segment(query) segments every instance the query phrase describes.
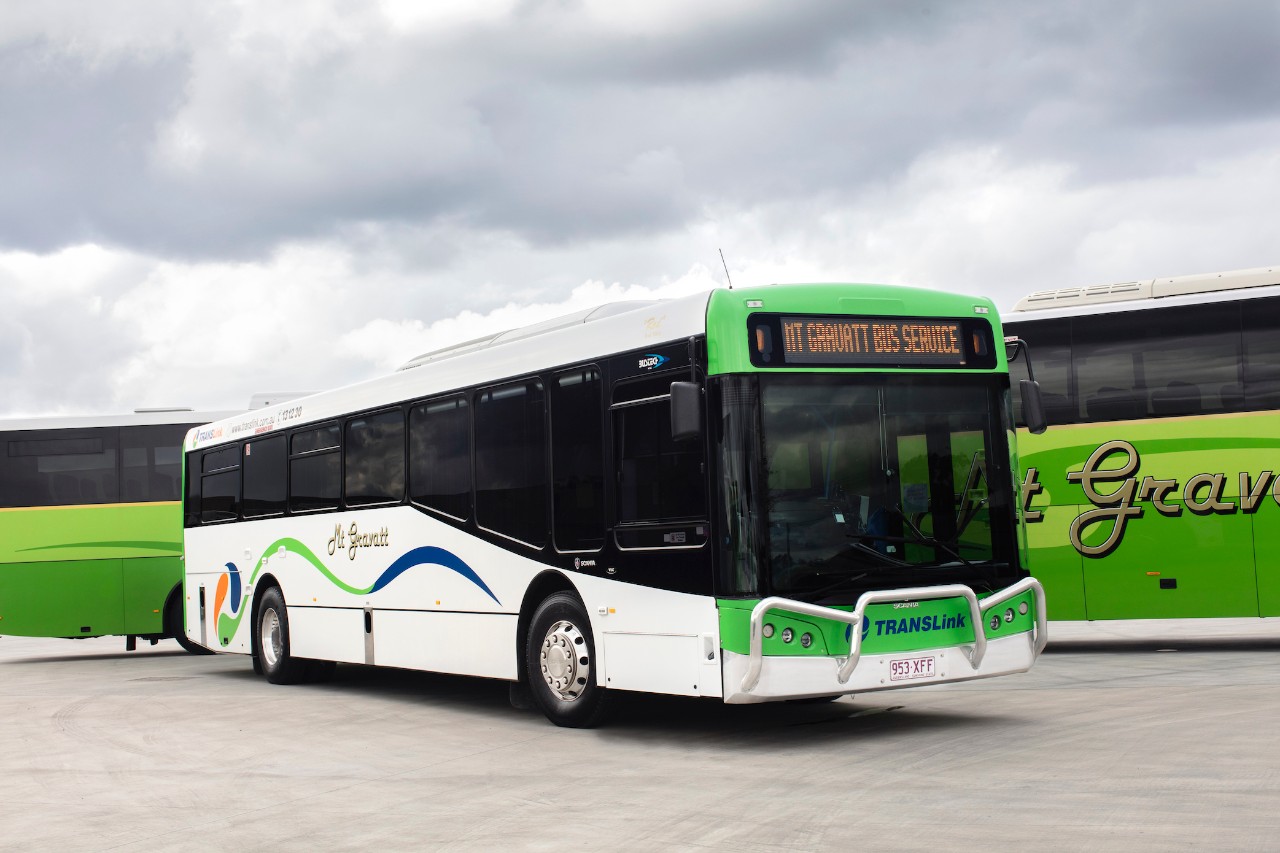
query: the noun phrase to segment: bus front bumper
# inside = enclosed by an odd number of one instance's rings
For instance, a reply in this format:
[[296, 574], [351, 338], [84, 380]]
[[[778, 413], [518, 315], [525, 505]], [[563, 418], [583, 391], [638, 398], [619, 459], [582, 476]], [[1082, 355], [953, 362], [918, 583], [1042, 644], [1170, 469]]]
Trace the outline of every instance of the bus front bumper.
[[[1034, 578], [1027, 578], [979, 601], [972, 589], [958, 584], [919, 588], [877, 591], [864, 594], [851, 612], [778, 597], [764, 599], [752, 610], [750, 654], [744, 655], [725, 650], [722, 654], [723, 692], [725, 703], [738, 704], [850, 694], [860, 692], [971, 680], [1027, 671], [1047, 644], [1047, 620], [1043, 587]], [[861, 625], [867, 606], [879, 603], [955, 597], [967, 600], [975, 633], [973, 644], [900, 652], [862, 653], [860, 631], [852, 631], [849, 656], [764, 656], [761, 626], [767, 613], [776, 610]], [[1028, 591], [1033, 594], [1035, 606], [1035, 629], [997, 638], [988, 638], [983, 629], [986, 612]]]

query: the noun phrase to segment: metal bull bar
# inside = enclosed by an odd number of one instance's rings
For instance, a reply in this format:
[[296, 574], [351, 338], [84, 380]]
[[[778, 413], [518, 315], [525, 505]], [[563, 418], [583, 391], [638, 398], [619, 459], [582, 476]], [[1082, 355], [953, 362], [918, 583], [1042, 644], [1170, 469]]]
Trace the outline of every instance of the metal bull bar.
[[966, 654], [972, 668], [978, 670], [986, 651], [987, 643], [983, 613], [1027, 591], [1034, 592], [1036, 613], [1034, 636], [1036, 657], [1042, 652], [1048, 640], [1045, 595], [1042, 585], [1033, 578], [1026, 578], [980, 601], [970, 587], [960, 584], [941, 585], [908, 589], [872, 591], [862, 594], [851, 612], [776, 596], [767, 598], [755, 605], [750, 618], [750, 649], [748, 666], [740, 689], [748, 694], [757, 686], [763, 666], [763, 621], [766, 613], [775, 609], [800, 615], [829, 619], [849, 624], [857, 629], [850, 632], [851, 650], [849, 656], [839, 664], [837, 677], [840, 684], [846, 684], [860, 660], [862, 639], [860, 627], [868, 605], [898, 601], [913, 601], [961, 597], [968, 601], [974, 632], [974, 645]]

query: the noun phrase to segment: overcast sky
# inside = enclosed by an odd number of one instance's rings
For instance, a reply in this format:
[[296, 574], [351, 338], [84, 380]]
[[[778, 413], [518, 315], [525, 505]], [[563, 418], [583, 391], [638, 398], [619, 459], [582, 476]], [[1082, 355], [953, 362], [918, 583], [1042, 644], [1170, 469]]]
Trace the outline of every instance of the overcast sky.
[[1280, 264], [1280, 5], [1275, 2], [911, 2], [907, 0], [338, 0], [323, 2], [44, 0], [0, 5], [0, 415], [116, 413], [143, 406], [244, 407], [253, 392], [328, 388], [390, 371], [410, 357], [436, 347], [612, 300], [724, 287], [723, 250], [735, 286], [793, 281], [878, 281], [988, 294], [1003, 308], [1033, 290]]

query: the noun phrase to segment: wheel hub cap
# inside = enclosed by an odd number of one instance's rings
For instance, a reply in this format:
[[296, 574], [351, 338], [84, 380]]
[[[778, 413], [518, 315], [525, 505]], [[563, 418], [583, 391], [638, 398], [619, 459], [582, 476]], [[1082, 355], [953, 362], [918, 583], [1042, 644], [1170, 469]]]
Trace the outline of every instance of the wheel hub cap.
[[590, 671], [590, 661], [587, 655], [587, 645], [581, 632], [570, 622], [562, 620], [550, 626], [541, 646], [540, 655], [541, 672], [544, 680], [555, 696], [563, 701], [571, 701], [578, 698], [589, 683]]
[[260, 647], [266, 663], [269, 667], [274, 667], [281, 657], [283, 652], [279, 617], [274, 609], [268, 609], [263, 615], [260, 633]]

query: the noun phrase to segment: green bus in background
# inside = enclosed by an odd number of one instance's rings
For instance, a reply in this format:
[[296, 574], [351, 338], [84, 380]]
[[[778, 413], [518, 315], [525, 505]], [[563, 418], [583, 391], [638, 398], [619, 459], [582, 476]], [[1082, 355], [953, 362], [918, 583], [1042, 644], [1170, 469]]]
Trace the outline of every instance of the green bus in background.
[[[1050, 429], [1045, 435], [1019, 435], [1025, 517], [1032, 567], [1044, 586], [1054, 620], [1270, 616], [1280, 615], [1280, 325], [1280, 267], [1034, 293], [1006, 315], [1006, 332], [1028, 342]], [[1026, 371], [1023, 361], [1014, 361], [1012, 372]]]
[[[171, 636], [189, 651], [204, 651], [186, 639], [182, 630], [182, 569], [181, 445], [189, 428], [225, 416], [229, 412], [195, 412], [189, 409], [142, 409], [130, 415], [90, 417], [54, 417], [0, 422], [0, 635], [78, 638], [123, 634], [131, 651], [139, 638], [155, 643]], [[260, 395], [259, 404], [278, 399], [273, 395]]]

